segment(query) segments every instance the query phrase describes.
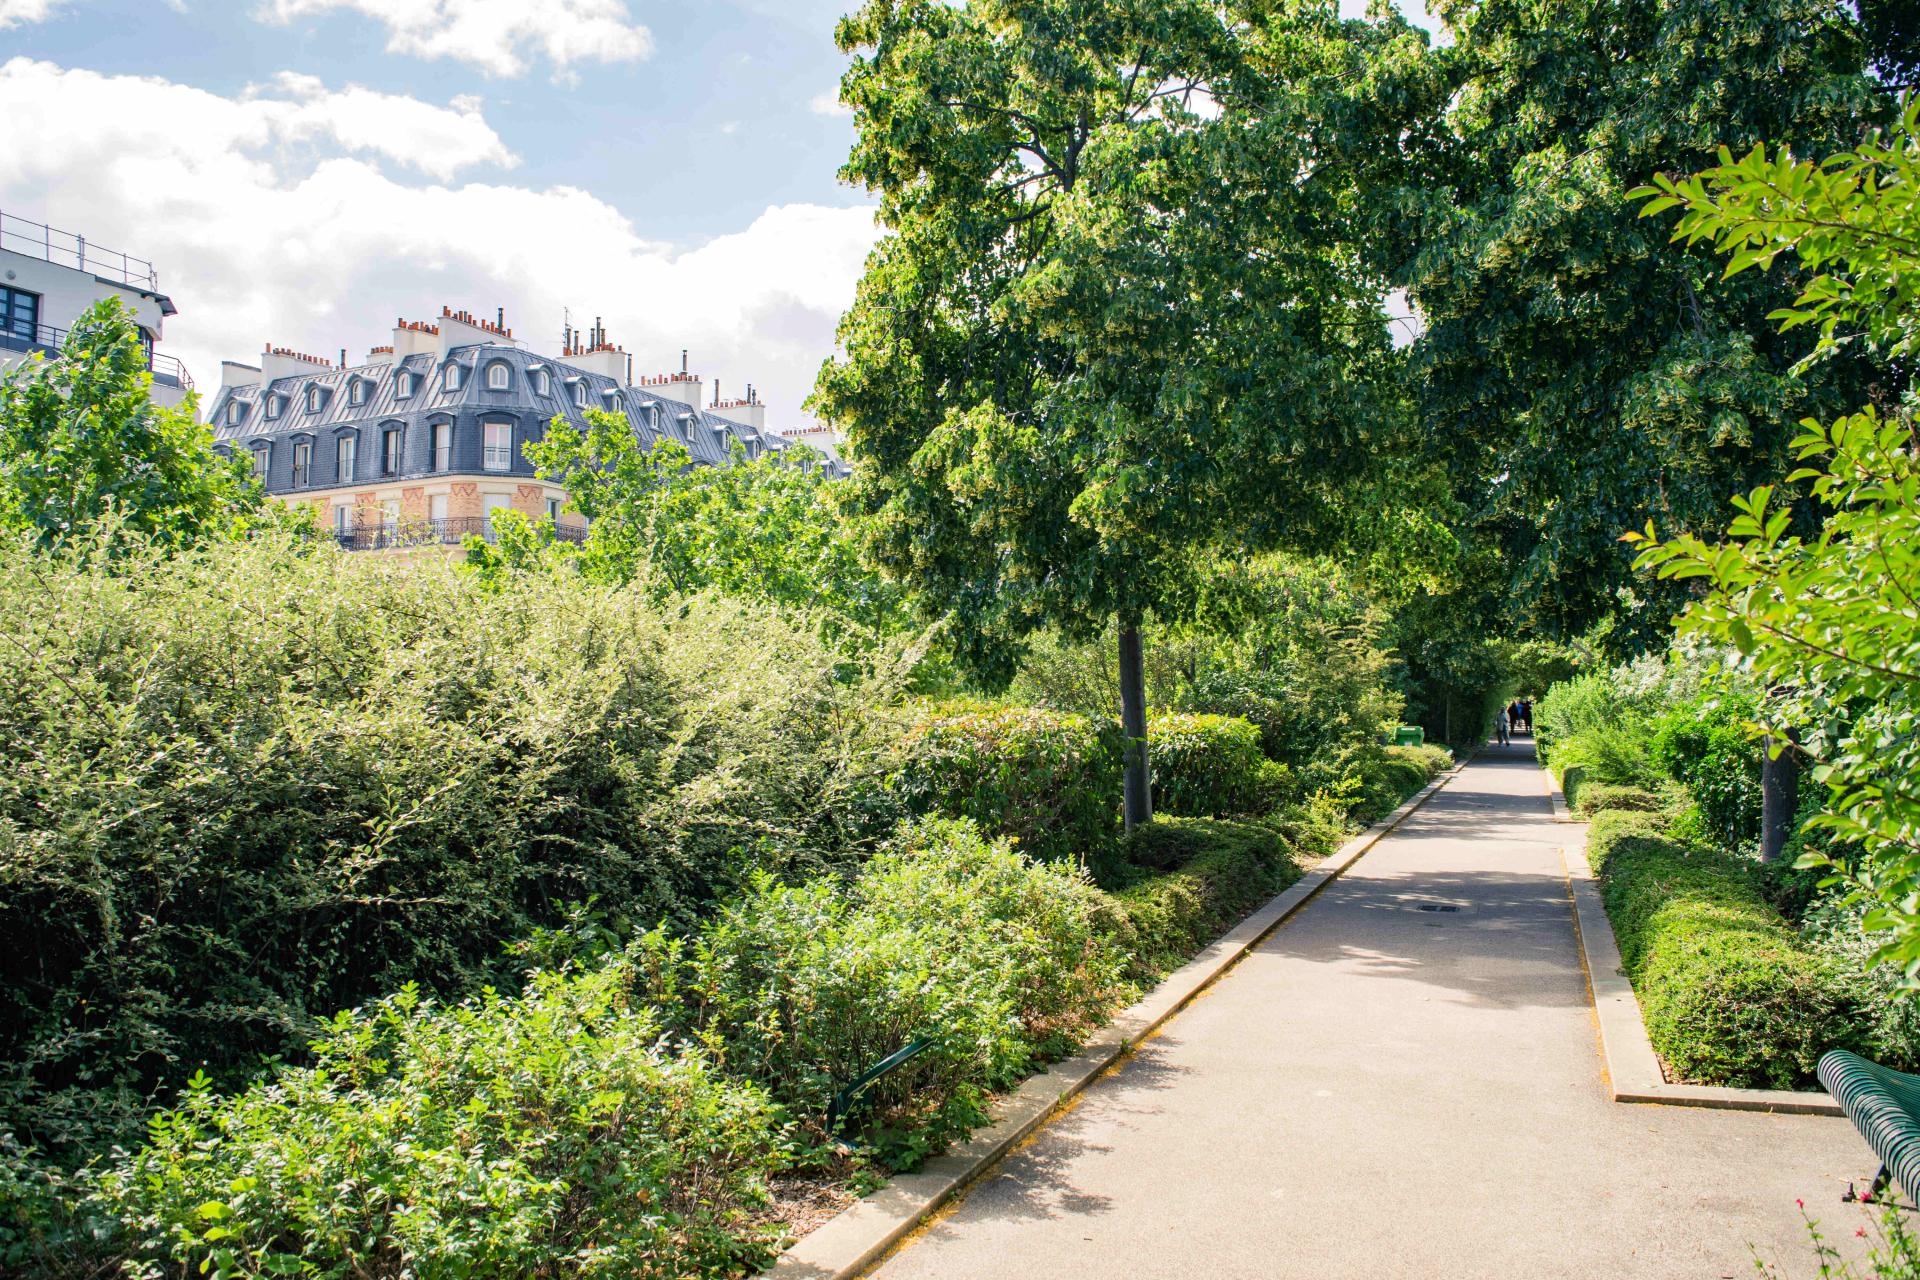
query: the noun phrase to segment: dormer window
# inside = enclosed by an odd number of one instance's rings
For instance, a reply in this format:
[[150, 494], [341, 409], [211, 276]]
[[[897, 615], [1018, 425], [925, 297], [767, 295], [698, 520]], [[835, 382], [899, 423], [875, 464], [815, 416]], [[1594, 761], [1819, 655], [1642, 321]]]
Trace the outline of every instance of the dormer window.
[[320, 387], [316, 385], [309, 385], [305, 393], [305, 411], [310, 414], [318, 412], [323, 402], [323, 395]]
[[505, 361], [495, 361], [487, 367], [487, 386], [489, 390], [502, 391], [508, 390], [510, 386], [510, 369]]
[[351, 381], [349, 391], [349, 400], [351, 405], [356, 406], [364, 405], [367, 397], [368, 384], [365, 379], [356, 378]]
[[279, 418], [282, 406], [282, 397], [270, 395], [265, 398], [265, 417], [270, 420]]
[[244, 419], [246, 409], [243, 403], [236, 399], [230, 400], [226, 408], [226, 421], [228, 425], [237, 425]]
[[462, 367], [457, 365], [449, 364], [444, 371], [443, 382], [443, 389], [448, 392], [458, 391], [462, 384]]
[[543, 397], [551, 395], [550, 382], [550, 375], [544, 368], [533, 372], [534, 390]]
[[269, 456], [269, 447], [263, 446], [251, 450], [251, 473], [252, 477], [264, 483], [267, 476]]
[[575, 380], [572, 384], [572, 398], [575, 405], [582, 408], [587, 406], [587, 388], [583, 380]]
[[415, 381], [413, 373], [403, 372], [396, 376], [395, 392], [396, 398], [408, 398], [413, 394]]

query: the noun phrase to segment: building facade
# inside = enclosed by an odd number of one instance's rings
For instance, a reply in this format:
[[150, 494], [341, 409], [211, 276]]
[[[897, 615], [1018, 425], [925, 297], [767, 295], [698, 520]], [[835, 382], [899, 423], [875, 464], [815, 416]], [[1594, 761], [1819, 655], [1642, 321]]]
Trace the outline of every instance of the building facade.
[[153, 380], [151, 395], [155, 401], [171, 406], [182, 403], [194, 384], [179, 360], [156, 350], [165, 318], [178, 313], [172, 301], [160, 291], [153, 263], [90, 243], [86, 238], [0, 211], [0, 371], [25, 362], [35, 353], [57, 357], [71, 327], [88, 308], [105, 298], [118, 298], [132, 314], [141, 334]]
[[764, 408], [749, 396], [754, 413], [731, 416], [701, 406], [703, 380], [685, 370], [634, 381], [629, 356], [598, 329], [568, 337], [559, 359], [532, 352], [505, 324], [445, 308], [434, 322], [397, 321], [392, 341], [355, 365], [268, 346], [257, 366], [228, 362], [207, 413], [219, 448], [248, 459], [270, 494], [288, 502], [311, 504], [322, 527], [351, 549], [459, 543], [469, 534], [491, 537], [493, 516], [504, 509], [554, 518], [557, 536], [578, 541], [586, 530], [581, 516], [564, 512], [563, 488], [539, 477], [524, 452], [556, 417], [584, 429], [587, 409], [622, 415], [643, 443], [677, 440], [699, 464], [725, 464], [737, 448], [749, 457], [793, 447], [757, 421]]

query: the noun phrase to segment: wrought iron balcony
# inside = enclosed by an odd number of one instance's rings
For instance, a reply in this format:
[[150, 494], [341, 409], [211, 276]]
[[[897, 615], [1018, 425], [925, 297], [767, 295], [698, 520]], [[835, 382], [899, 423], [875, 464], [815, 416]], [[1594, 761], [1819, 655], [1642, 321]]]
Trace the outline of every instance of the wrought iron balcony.
[[[497, 540], [491, 517], [480, 516], [415, 519], [355, 526], [348, 529], [332, 529], [329, 534], [346, 550], [376, 550], [437, 545], [459, 545], [469, 536], [476, 536], [491, 544]], [[557, 525], [554, 529], [554, 540], [577, 544], [585, 542], [586, 530], [570, 525]]]

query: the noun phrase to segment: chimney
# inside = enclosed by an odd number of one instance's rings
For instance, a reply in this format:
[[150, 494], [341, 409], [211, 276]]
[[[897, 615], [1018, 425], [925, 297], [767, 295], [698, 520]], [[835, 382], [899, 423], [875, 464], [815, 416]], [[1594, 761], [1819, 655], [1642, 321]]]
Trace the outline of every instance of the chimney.
[[262, 381], [260, 368], [229, 360], [221, 363], [221, 390], [256, 385]]
[[440, 329], [438, 325], [421, 321], [408, 321], [398, 317], [394, 331], [392, 350], [395, 363], [417, 354], [438, 354]]
[[597, 316], [594, 325], [587, 335], [588, 341], [572, 343], [561, 353], [561, 360], [571, 367], [610, 378], [620, 386], [630, 385], [631, 380], [631, 359], [624, 350], [608, 341], [605, 328]]
[[442, 356], [455, 348], [483, 344], [490, 344], [520, 348], [524, 346], [504, 324], [504, 309], [500, 309], [500, 323], [495, 324], [464, 310], [458, 311], [444, 306], [438, 322], [439, 341], [435, 353]]
[[282, 378], [314, 374], [333, 370], [333, 364], [320, 357], [268, 344], [261, 355], [260, 382], [270, 382]]

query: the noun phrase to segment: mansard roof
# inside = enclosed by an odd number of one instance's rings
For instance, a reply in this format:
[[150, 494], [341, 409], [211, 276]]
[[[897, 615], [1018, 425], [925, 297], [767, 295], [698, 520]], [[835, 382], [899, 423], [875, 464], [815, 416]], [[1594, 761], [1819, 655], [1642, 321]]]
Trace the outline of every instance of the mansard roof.
[[[544, 424], [557, 415], [584, 429], [585, 410], [574, 403], [569, 385], [577, 380], [588, 384], [587, 408], [621, 411], [644, 444], [666, 437], [681, 442], [698, 463], [726, 463], [737, 441], [752, 455], [795, 447], [781, 437], [589, 371], [520, 348], [486, 343], [454, 348], [443, 357], [421, 352], [397, 360], [338, 369], [323, 368], [239, 387], [223, 387], [210, 405], [209, 418], [218, 442], [235, 448], [303, 433], [319, 435], [339, 429], [471, 414], [503, 413]], [[504, 361], [513, 372], [506, 390], [491, 390], [486, 385], [486, 365]], [[542, 367], [552, 374], [547, 395], [537, 394], [531, 374]], [[326, 393], [316, 413], [306, 411], [307, 387], [318, 386]], [[370, 383], [365, 402], [351, 404], [350, 385], [356, 379]], [[463, 368], [458, 388], [447, 390], [444, 375], [449, 364]], [[281, 412], [270, 420], [263, 410], [268, 396], [284, 398]], [[229, 403], [244, 405], [245, 415], [239, 424], [227, 423]], [[412, 394], [398, 395], [399, 373], [413, 375]], [[821, 460], [836, 476], [848, 473], [843, 463]]]

